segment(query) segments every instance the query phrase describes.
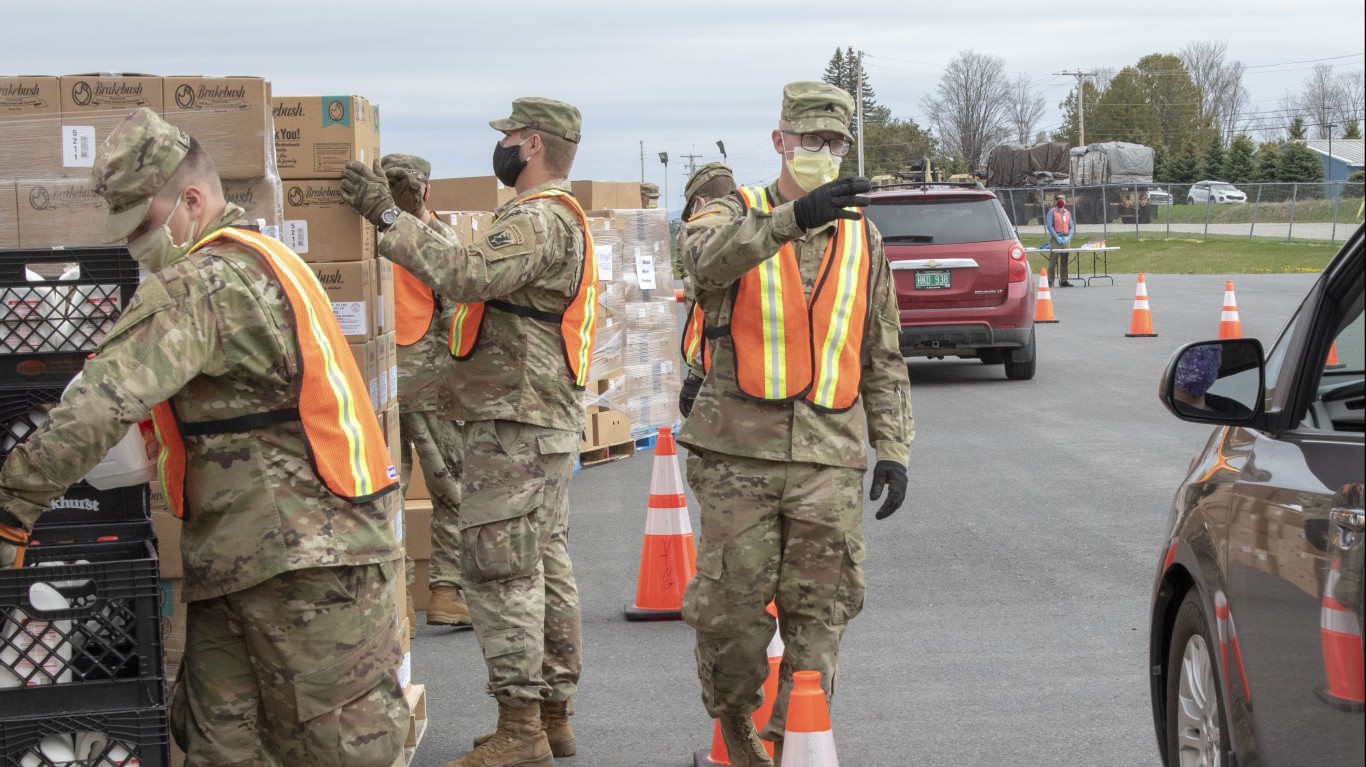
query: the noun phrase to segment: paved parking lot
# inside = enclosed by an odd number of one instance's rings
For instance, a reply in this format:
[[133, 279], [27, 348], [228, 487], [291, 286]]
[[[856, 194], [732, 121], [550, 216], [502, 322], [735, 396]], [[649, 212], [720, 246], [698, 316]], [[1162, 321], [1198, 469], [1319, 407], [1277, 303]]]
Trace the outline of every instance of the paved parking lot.
[[[1136, 277], [1122, 274], [1115, 285], [1053, 290], [1059, 325], [1038, 326], [1039, 369], [1032, 382], [1007, 381], [1001, 368], [970, 361], [914, 361], [909, 364], [917, 426], [907, 506], [881, 523], [867, 509], [868, 603], [846, 637], [833, 720], [841, 763], [855, 767], [922, 765], [1156, 765], [1157, 757], [1148, 703], [1146, 641], [1149, 588], [1161, 551], [1172, 493], [1211, 429], [1180, 422], [1166, 413], [1155, 397], [1160, 372], [1177, 345], [1217, 335], [1224, 277], [1153, 275], [1147, 281], [1158, 339], [1126, 339]], [[557, 764], [620, 767], [692, 765], [692, 752], [709, 744], [711, 726], [699, 702], [689, 629], [681, 623], [626, 624], [620, 610], [633, 594], [652, 453], [577, 474], [572, 487], [571, 549], [583, 598], [586, 667], [574, 720], [580, 755]], [[472, 635], [421, 626], [414, 647], [414, 678], [428, 687], [431, 726], [414, 764], [437, 767], [468, 749], [471, 737], [492, 727], [497, 710], [483, 692], [484, 666]], [[1270, 275], [1235, 277], [1244, 333], [1269, 343], [1317, 275]]]

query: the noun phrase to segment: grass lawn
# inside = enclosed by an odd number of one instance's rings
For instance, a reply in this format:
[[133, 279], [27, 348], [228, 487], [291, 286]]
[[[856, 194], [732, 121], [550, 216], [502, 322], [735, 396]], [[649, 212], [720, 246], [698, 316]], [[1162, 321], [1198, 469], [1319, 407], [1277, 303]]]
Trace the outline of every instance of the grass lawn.
[[[1258, 223], [1288, 223], [1291, 219], [1291, 201], [1252, 203], [1254, 192], [1249, 193], [1249, 202], [1245, 204], [1210, 204], [1208, 211], [1210, 223], [1237, 224], [1251, 224], [1255, 208]], [[1207, 211], [1205, 204], [1193, 205], [1179, 204], [1156, 208], [1153, 224], [1165, 224], [1170, 216], [1170, 223], [1205, 224]], [[1298, 200], [1294, 206], [1294, 222], [1299, 223], [1329, 223], [1333, 221], [1335, 203], [1331, 200], [1314, 199], [1310, 200]], [[1359, 196], [1355, 198], [1343, 198], [1338, 202], [1337, 219], [1339, 225], [1353, 226], [1357, 221], [1355, 215], [1362, 201]]]
[[[1122, 250], [1108, 254], [1109, 273], [1233, 274], [1320, 272], [1339, 250], [1340, 245], [1322, 242], [1270, 240], [1261, 238], [1220, 237], [1212, 236], [1204, 240], [1153, 237], [1113, 234], [1105, 242]], [[1036, 272], [1047, 264], [1047, 254], [1030, 253], [1030, 262]], [[1083, 253], [1079, 255], [1089, 273], [1091, 256]]]

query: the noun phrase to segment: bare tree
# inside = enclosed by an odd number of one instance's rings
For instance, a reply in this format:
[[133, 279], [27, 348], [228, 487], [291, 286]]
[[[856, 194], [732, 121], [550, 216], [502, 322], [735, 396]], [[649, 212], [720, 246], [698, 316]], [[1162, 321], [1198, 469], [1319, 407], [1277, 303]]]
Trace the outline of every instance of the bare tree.
[[1010, 85], [1005, 75], [1003, 59], [969, 50], [960, 52], [951, 60], [933, 94], [922, 97], [921, 105], [939, 138], [950, 152], [958, 155], [971, 167], [976, 167], [981, 161], [986, 150], [1012, 134], [1006, 105], [1009, 100]]
[[1021, 73], [1011, 82], [1006, 103], [1007, 116], [1019, 143], [1027, 145], [1046, 109], [1046, 98], [1035, 90], [1029, 74]]
[[1227, 45], [1226, 41], [1195, 41], [1181, 49], [1179, 56], [1201, 93], [1201, 116], [1208, 119], [1213, 127], [1220, 132], [1222, 140], [1227, 144], [1245, 121], [1242, 114], [1250, 100], [1250, 95], [1242, 83], [1245, 67], [1240, 61], [1226, 61]]
[[1339, 83], [1333, 72], [1333, 66], [1319, 62], [1301, 86], [1298, 106], [1305, 116], [1312, 135], [1317, 138], [1327, 138], [1330, 125], [1338, 114]]
[[1337, 100], [1337, 119], [1341, 127], [1354, 118], [1360, 125], [1366, 115], [1362, 113], [1366, 110], [1366, 79], [1362, 69], [1357, 71], [1340, 73], [1338, 77]]

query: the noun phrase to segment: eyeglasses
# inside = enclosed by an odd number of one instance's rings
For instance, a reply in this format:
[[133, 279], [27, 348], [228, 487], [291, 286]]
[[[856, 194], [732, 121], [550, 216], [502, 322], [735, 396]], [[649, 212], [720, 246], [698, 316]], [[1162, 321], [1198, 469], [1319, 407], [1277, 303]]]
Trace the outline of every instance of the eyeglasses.
[[819, 152], [823, 147], [829, 146], [831, 155], [842, 158], [848, 154], [852, 146], [851, 142], [842, 138], [827, 139], [817, 134], [788, 132], [784, 131], [784, 135], [800, 136], [801, 142], [801, 148], [809, 152]]

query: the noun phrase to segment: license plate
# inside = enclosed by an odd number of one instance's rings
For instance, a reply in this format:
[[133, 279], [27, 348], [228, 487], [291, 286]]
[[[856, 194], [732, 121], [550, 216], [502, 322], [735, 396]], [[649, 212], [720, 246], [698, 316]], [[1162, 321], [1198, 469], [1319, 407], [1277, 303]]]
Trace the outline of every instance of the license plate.
[[951, 287], [951, 272], [947, 270], [939, 270], [937, 271], [917, 271], [915, 274], [915, 289], [945, 289]]

